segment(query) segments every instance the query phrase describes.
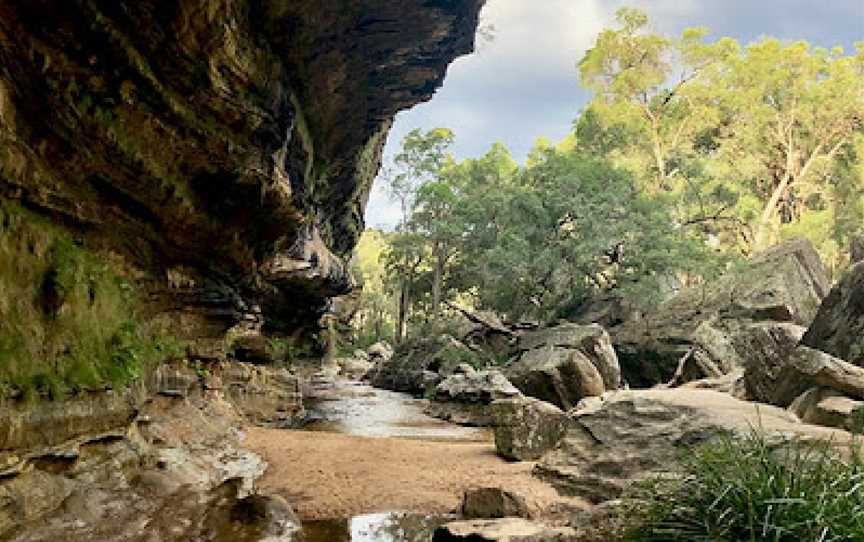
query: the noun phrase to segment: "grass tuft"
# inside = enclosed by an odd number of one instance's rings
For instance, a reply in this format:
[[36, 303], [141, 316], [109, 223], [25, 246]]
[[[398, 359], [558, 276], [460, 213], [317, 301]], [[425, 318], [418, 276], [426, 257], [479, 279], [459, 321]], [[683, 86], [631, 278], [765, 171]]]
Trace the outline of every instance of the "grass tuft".
[[857, 450], [845, 457], [832, 443], [796, 440], [778, 445], [755, 431], [746, 438], [727, 437], [698, 449], [681, 462], [681, 476], [673, 479], [655, 479], [638, 485], [628, 499], [623, 516], [628, 526], [621, 539], [628, 542], [674, 541], [825, 542], [864, 540], [864, 464]]

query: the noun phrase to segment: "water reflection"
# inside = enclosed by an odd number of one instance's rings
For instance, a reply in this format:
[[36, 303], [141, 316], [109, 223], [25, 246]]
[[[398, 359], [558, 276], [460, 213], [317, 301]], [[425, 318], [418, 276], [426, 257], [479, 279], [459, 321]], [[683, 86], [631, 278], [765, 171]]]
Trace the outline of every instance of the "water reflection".
[[306, 407], [309, 414], [309, 423], [303, 429], [315, 431], [336, 432], [360, 436], [408, 438], [451, 441], [486, 441], [491, 439], [490, 431], [478, 428], [462, 427], [430, 417], [423, 412], [426, 401], [414, 398], [406, 394], [377, 389], [360, 382], [339, 380], [308, 392]]
[[381, 513], [358, 516], [347, 519], [304, 522], [302, 532], [302, 542], [428, 542], [437, 527], [453, 519], [454, 517], [434, 516], [406, 513]]

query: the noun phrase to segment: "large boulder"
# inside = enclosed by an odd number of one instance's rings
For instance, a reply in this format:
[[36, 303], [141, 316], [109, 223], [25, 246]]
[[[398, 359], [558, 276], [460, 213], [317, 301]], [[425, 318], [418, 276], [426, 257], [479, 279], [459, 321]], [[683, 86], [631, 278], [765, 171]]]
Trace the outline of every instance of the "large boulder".
[[864, 399], [864, 369], [823, 352], [804, 346], [799, 346], [790, 354], [784, 367], [777, 379], [777, 384], [770, 402], [775, 405], [789, 406], [795, 398], [811, 387], [823, 387], [835, 390], [857, 399]]
[[436, 385], [453, 372], [459, 365], [466, 363], [472, 365], [477, 363], [477, 354], [463, 343], [448, 335], [440, 335], [431, 337], [423, 337], [404, 342], [397, 347], [392, 358], [381, 360], [369, 374], [370, 381], [373, 386], [385, 389], [416, 394], [424, 394], [430, 386]]
[[432, 537], [433, 542], [557, 542], [572, 541], [576, 539], [576, 533], [573, 529], [559, 527], [557, 528], [520, 518], [505, 518], [484, 520], [476, 519], [450, 522], [438, 528]]
[[792, 352], [798, 344], [806, 329], [795, 324], [785, 323], [762, 323], [749, 326], [733, 338], [733, 346], [744, 364], [743, 381], [747, 399], [759, 402], [774, 403], [778, 382]]
[[535, 474], [551, 482], [562, 494], [582, 497], [596, 503], [618, 498], [624, 489], [637, 480], [672, 472], [680, 455], [701, 444], [725, 435], [746, 435], [756, 429], [785, 439], [794, 434], [807, 438], [830, 439], [839, 444], [848, 442], [851, 435], [826, 428], [803, 424], [792, 414], [780, 408], [741, 401], [726, 394], [707, 390], [654, 389], [620, 391], [600, 400], [587, 401], [584, 406], [569, 413], [572, 423], [555, 449], [545, 454], [535, 469]]
[[519, 461], [531, 461], [539, 459], [543, 454], [555, 447], [566, 432], [570, 424], [570, 420], [565, 413], [554, 405], [529, 397], [520, 397], [516, 398], [496, 401], [492, 405], [496, 452], [505, 459]]
[[811, 243], [805, 239], [787, 242], [755, 255], [743, 266], [734, 268], [716, 280], [684, 290], [640, 319], [626, 322], [608, 330], [618, 355], [624, 379], [633, 387], [647, 387], [672, 380], [684, 359], [684, 381], [716, 376], [733, 371], [747, 363], [747, 357], [733, 348], [733, 338], [750, 324], [764, 322], [782, 322], [808, 327], [815, 318], [820, 305], [830, 287], [825, 268]]
[[617, 357], [606, 331], [598, 325], [566, 324], [526, 333], [520, 337], [519, 346], [523, 351], [519, 358], [505, 369], [509, 380], [524, 393], [567, 409], [572, 408], [585, 397], [599, 396], [606, 391], [617, 389], [620, 383], [620, 371]]
[[456, 368], [455, 372], [435, 387], [432, 393], [432, 401], [427, 405], [426, 412], [433, 416], [464, 425], [481, 426], [493, 425], [491, 407], [493, 401], [520, 396], [520, 391], [512, 385], [500, 371], [494, 370], [476, 371], [470, 366], [464, 364]]
[[458, 372], [449, 376], [434, 389], [433, 400], [443, 402], [452, 402], [487, 405], [498, 399], [505, 399], [520, 395], [520, 391], [514, 387], [500, 371], [496, 370], [477, 371], [469, 366], [458, 367]]
[[864, 367], [864, 261], [852, 267], [843, 278], [831, 291], [822, 304], [812, 324], [803, 338], [803, 344], [826, 352], [855, 365]]

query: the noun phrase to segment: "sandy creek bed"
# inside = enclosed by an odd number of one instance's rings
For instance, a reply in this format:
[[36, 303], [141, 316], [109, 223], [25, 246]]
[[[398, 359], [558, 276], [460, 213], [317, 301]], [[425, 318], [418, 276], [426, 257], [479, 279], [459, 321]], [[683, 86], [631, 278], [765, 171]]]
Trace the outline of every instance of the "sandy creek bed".
[[245, 446], [263, 456], [270, 464], [259, 486], [264, 492], [280, 494], [289, 501], [305, 524], [307, 542], [429, 540], [429, 533], [441, 516], [456, 512], [465, 489], [489, 486], [505, 487], [523, 494], [533, 506], [542, 509], [549, 503], [561, 500], [552, 488], [531, 476], [532, 463], [510, 463], [497, 457], [489, 430], [456, 426], [427, 416], [423, 412], [423, 402], [406, 395], [372, 388], [356, 382], [338, 381], [333, 385], [315, 388], [309, 407], [313, 422], [304, 430], [248, 429]]

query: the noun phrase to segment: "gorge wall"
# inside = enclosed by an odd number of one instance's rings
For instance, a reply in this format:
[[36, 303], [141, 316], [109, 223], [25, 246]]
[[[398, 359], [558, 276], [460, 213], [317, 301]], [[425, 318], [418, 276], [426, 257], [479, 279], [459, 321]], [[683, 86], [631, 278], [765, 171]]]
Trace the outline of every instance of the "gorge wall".
[[145, 316], [185, 339], [221, 339], [233, 326], [289, 332], [313, 328], [332, 297], [350, 292], [353, 283], [345, 261], [363, 228], [363, 211], [392, 119], [398, 111], [430, 98], [453, 58], [471, 51], [482, 0], [264, 0], [1, 0], [0, 5], [0, 196], [71, 231], [75, 244], [122, 261], [121, 267], [140, 292]]
[[[230, 352], [240, 361], [259, 360], [271, 336], [309, 342], [337, 298], [355, 287], [346, 261], [363, 228], [363, 212], [391, 122], [397, 112], [431, 97], [453, 59], [472, 50], [481, 0], [0, 0], [0, 538], [7, 540], [252, 540], [297, 528], [287, 503], [248, 494], [264, 465], [258, 457], [239, 448], [239, 427], [251, 423], [282, 427], [303, 417], [299, 380], [285, 369], [224, 360]], [[249, 508], [262, 511], [266, 525], [245, 525], [245, 519]]]

